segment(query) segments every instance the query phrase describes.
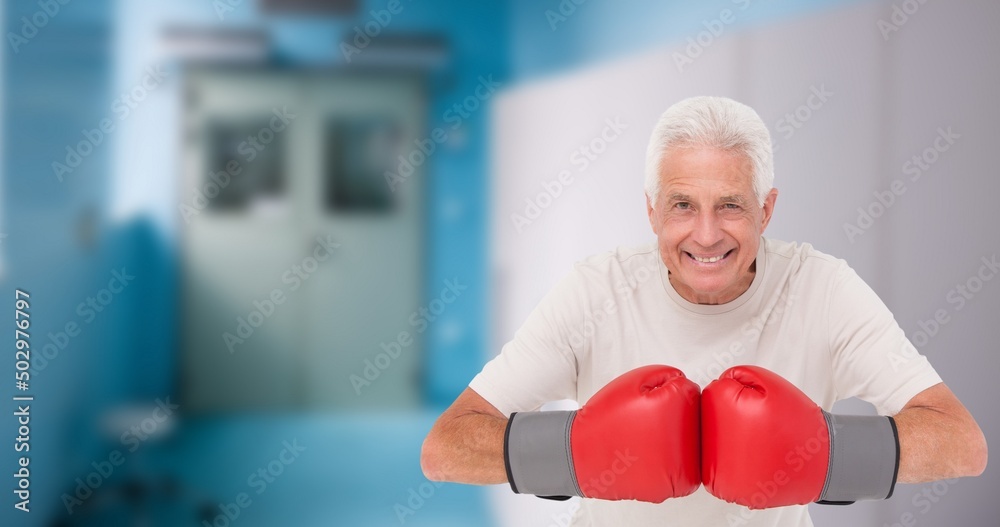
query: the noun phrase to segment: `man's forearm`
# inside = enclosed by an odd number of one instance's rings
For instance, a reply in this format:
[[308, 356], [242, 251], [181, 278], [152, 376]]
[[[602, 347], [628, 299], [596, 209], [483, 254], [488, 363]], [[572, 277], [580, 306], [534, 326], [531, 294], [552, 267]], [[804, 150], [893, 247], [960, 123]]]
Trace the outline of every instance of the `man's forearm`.
[[912, 407], [903, 410], [894, 417], [898, 429], [900, 445], [900, 464], [898, 478], [898, 483], [918, 483], [958, 477], [977, 476], [983, 471], [986, 463], [986, 445], [984, 435], [969, 415], [968, 419], [933, 408], [922, 407]]
[[503, 453], [504, 434], [507, 422], [506, 418], [478, 413], [469, 413], [451, 418], [436, 425], [423, 444], [421, 463], [425, 474], [430, 480], [472, 484], [498, 484], [507, 482]]

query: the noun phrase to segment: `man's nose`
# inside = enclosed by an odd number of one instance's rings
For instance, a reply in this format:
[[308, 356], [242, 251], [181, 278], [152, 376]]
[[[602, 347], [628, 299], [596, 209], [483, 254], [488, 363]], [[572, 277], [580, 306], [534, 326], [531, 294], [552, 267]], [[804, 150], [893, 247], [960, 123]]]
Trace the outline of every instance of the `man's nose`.
[[703, 247], [713, 247], [724, 238], [720, 222], [714, 210], [700, 211], [696, 221], [695, 229], [692, 234], [693, 240]]

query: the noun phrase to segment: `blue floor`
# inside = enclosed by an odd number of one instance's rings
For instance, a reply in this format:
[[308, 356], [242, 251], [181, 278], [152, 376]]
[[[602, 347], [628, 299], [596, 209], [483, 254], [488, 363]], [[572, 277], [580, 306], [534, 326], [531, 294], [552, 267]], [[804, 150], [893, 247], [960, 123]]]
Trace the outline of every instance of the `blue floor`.
[[[488, 525], [483, 489], [455, 484], [434, 485], [424, 478], [419, 467], [420, 445], [435, 416], [428, 414], [401, 414], [336, 416], [318, 415], [297, 417], [263, 417], [202, 420], [189, 423], [175, 447], [176, 465], [183, 480], [194, 482], [217, 496], [216, 501], [233, 501], [239, 492], [246, 492], [253, 502], [234, 523], [244, 526], [298, 525], [304, 527], [338, 525], [367, 526], [410, 525], [415, 526]], [[305, 449], [287, 466], [278, 459], [285, 442]], [[248, 486], [248, 475], [269, 465], [274, 473], [272, 484], [257, 476]]]
[[[110, 484], [102, 497], [93, 499], [94, 510], [74, 514], [72, 525], [151, 525], [236, 527], [389, 526], [491, 526], [483, 487], [452, 484], [433, 484], [424, 478], [419, 467], [420, 444], [437, 414], [423, 413], [336, 415], [326, 414], [196, 418], [184, 420], [169, 440], [142, 445], [129, 459], [135, 476], [144, 481], [147, 491], [143, 515], [153, 521], [141, 521], [134, 509], [125, 513], [127, 499], [115, 497]], [[295, 456], [288, 452], [280, 459], [286, 444], [304, 449]], [[239, 493], [245, 493], [250, 502], [237, 505]], [[252, 475], [262, 468], [271, 481]], [[163, 490], [162, 481], [169, 481], [169, 492]]]

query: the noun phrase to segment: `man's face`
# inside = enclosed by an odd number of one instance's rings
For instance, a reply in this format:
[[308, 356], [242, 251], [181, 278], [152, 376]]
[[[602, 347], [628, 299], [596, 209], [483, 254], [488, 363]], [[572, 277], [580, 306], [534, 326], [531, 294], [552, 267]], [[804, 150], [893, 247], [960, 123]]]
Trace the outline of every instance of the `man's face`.
[[734, 300], [751, 285], [755, 271], [754, 264], [761, 236], [769, 222], [778, 191], [770, 190], [763, 206], [759, 205], [752, 186], [752, 165], [745, 156], [709, 147], [671, 148], [662, 159], [661, 188], [655, 209], [647, 202], [647, 210], [652, 228], [658, 239], [660, 255], [670, 272], [670, 282], [679, 294], [692, 303], [707, 304], [721, 304]]

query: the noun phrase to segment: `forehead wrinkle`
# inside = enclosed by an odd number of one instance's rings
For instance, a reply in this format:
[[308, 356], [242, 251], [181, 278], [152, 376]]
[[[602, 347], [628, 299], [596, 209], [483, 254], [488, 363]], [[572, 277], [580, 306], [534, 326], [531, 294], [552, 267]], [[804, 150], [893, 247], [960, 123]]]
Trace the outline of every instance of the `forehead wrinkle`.
[[[718, 199], [719, 202], [734, 203], [744, 205], [748, 203], [747, 198], [742, 194], [736, 193], [738, 194], [730, 194], [722, 196]], [[694, 198], [690, 195], [679, 192], [672, 192], [667, 197], [668, 200], [672, 202], [681, 201], [694, 201]]]

